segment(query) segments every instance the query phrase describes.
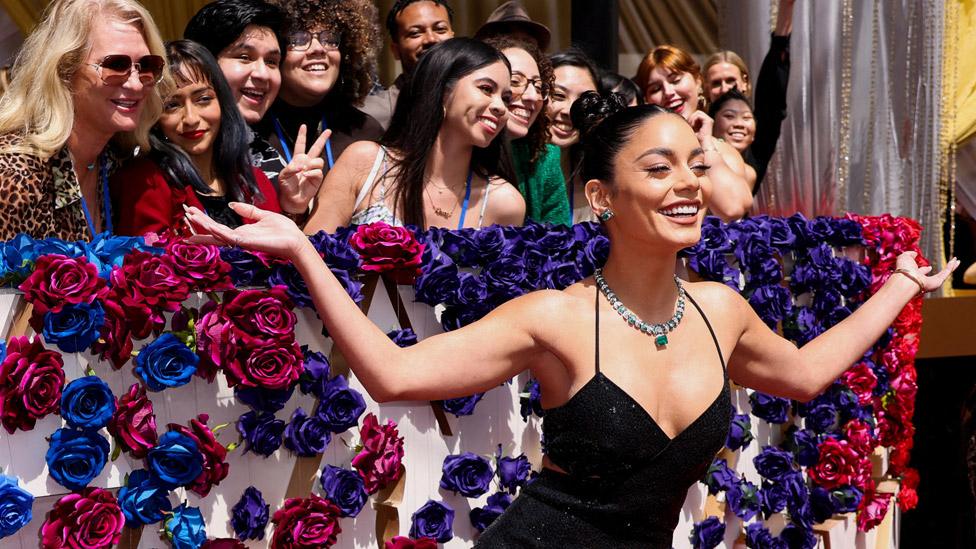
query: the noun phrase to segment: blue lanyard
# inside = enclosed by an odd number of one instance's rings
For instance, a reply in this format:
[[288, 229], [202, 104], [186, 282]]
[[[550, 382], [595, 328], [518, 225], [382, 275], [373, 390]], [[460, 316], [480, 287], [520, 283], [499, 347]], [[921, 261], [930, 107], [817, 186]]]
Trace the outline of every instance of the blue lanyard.
[[[286, 163], [290, 163], [292, 159], [292, 154], [285, 137], [282, 126], [274, 115], [271, 114], [277, 136], [285, 157]], [[329, 170], [334, 166], [334, 160], [333, 151], [331, 145], [331, 137], [325, 143]], [[325, 132], [328, 128], [325, 115], [323, 113], [321, 127], [321, 132]]]
[[[108, 178], [108, 164], [104, 156], [99, 158], [100, 168], [99, 180], [101, 184], [103, 196], [103, 220], [107, 232], [111, 235], [113, 231], [111, 201]], [[81, 195], [81, 204], [86, 220], [88, 227], [93, 238], [98, 234], [94, 225], [92, 217], [83, 194]]]
[[469, 171], [469, 174], [466, 183], [466, 187], [465, 196], [462, 204], [462, 208], [461, 212], [458, 227], [458, 231], [464, 227], [464, 223], [469, 204], [471, 193], [472, 187], [473, 171]]

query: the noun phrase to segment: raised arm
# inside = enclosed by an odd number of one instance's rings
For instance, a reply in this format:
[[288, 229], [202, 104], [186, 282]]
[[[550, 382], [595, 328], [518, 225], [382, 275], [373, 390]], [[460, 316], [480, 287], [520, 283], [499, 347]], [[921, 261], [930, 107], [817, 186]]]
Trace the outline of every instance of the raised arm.
[[708, 178], [711, 184], [711, 190], [707, 205], [710, 211], [725, 221], [737, 220], [745, 216], [753, 205], [751, 186], [746, 178], [745, 165], [739, 152], [726, 143], [712, 137], [713, 121], [705, 112], [697, 111], [688, 119], [698, 137], [705, 155], [705, 160], [709, 167]]
[[371, 321], [365, 316], [347, 294], [301, 231], [288, 218], [236, 202], [232, 207], [243, 217], [258, 222], [231, 230], [215, 222], [193, 207], [189, 212], [190, 220], [202, 236], [194, 237], [197, 241], [227, 245], [236, 245], [273, 254], [291, 260], [306, 281], [317, 310], [334, 341], [371, 397], [378, 402], [394, 400], [432, 400], [465, 396], [488, 390], [526, 369], [546, 350], [537, 343], [533, 329], [543, 324], [538, 320], [546, 299], [545, 292], [525, 296], [507, 303], [477, 322], [458, 330], [428, 338], [409, 348], [399, 348]]
[[742, 332], [729, 360], [729, 375], [738, 383], [771, 394], [806, 402], [819, 394], [852, 365], [877, 341], [911, 299], [919, 294], [920, 288], [915, 278], [929, 291], [938, 288], [958, 265], [958, 260], [952, 259], [940, 273], [926, 277], [931, 267], [917, 267], [914, 252], [907, 252], [898, 257], [897, 268], [908, 271], [908, 275], [896, 273], [870, 298], [848, 317], [799, 349], [792, 343], [775, 334], [756, 314], [744, 299], [728, 289], [729, 308], [735, 312], [726, 318], [741, 318]]
[[793, 17], [794, 0], [780, 0], [776, 27], [771, 39], [770, 48], [762, 63], [755, 86], [755, 105], [754, 112], [756, 124], [755, 138], [750, 147], [756, 162], [756, 184], [753, 188], [753, 194], [756, 194], [766, 173], [769, 162], [775, 151], [781, 132], [781, 125], [787, 114], [787, 92], [790, 69], [790, 39]]

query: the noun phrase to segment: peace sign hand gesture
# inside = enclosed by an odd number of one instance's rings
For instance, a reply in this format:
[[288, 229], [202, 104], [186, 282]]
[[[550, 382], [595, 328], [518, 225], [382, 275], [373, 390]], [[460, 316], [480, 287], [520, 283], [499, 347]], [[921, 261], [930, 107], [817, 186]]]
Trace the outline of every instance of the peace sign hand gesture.
[[279, 202], [284, 212], [294, 214], [303, 214], [307, 211], [309, 202], [317, 193], [324, 179], [324, 160], [321, 155], [327, 141], [331, 135], [331, 130], [326, 129], [313, 144], [306, 154], [305, 148], [307, 129], [303, 123], [299, 128], [294, 147], [294, 154], [291, 160], [279, 174]]

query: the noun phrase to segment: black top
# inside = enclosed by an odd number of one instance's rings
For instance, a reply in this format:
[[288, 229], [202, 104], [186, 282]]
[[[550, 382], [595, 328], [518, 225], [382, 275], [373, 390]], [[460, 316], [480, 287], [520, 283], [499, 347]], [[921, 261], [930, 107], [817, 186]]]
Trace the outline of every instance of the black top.
[[764, 59], [756, 81], [754, 114], [756, 125], [755, 139], [743, 155], [744, 161], [756, 170], [756, 183], [753, 190], [753, 195], [757, 193], [766, 173], [769, 162], [775, 151], [781, 132], [781, 125], [787, 114], [787, 92], [790, 68], [789, 36], [780, 36], [772, 35], [770, 48]]
[[208, 216], [218, 222], [230, 228], [236, 228], [242, 225], [243, 222], [239, 215], [229, 207], [230, 199], [225, 195], [208, 195], [196, 192], [197, 197], [203, 206]]

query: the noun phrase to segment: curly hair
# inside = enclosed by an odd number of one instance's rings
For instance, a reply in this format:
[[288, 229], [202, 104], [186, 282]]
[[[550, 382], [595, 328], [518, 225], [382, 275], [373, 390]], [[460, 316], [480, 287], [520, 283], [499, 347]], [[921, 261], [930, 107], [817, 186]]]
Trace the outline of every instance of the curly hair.
[[484, 42], [500, 51], [510, 48], [517, 48], [525, 50], [536, 61], [546, 93], [539, 114], [524, 138], [529, 145], [530, 159], [530, 164], [532, 168], [545, 151], [546, 145], [551, 137], [550, 130], [550, 120], [546, 113], [549, 100], [549, 94], [554, 86], [555, 78], [551, 60], [538, 47], [535, 43], [509, 35], [498, 35], [484, 39]]
[[275, 3], [285, 10], [290, 20], [286, 31], [319, 27], [335, 31], [341, 34], [339, 49], [342, 59], [338, 84], [343, 97], [352, 103], [359, 104], [371, 91], [375, 82], [377, 57], [381, 44], [380, 30], [378, 24], [378, 12], [374, 3], [369, 0], [276, 0]]

